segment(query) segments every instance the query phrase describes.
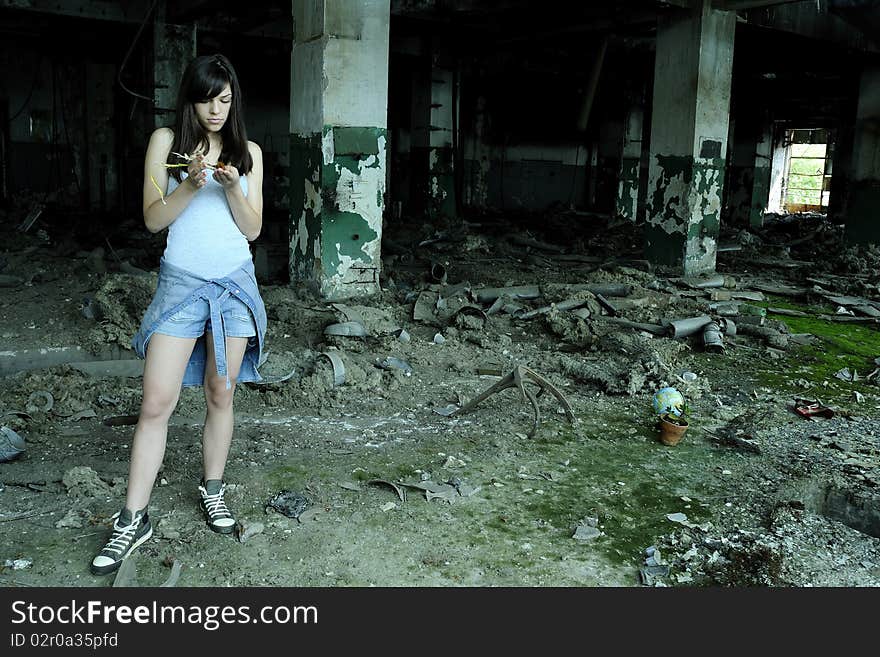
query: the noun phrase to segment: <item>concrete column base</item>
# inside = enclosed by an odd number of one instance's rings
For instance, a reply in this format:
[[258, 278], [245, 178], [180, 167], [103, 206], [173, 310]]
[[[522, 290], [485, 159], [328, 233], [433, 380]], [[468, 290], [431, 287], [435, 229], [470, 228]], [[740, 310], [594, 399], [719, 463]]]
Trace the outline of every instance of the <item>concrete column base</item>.
[[313, 286], [324, 299], [335, 300], [371, 294], [379, 291], [380, 249], [386, 173], [386, 154], [387, 132], [386, 128], [325, 126], [322, 135], [291, 135], [290, 150], [291, 210], [290, 279], [304, 281]]
[[652, 164], [649, 192], [649, 213], [646, 230], [646, 257], [657, 264], [681, 267], [683, 274], [689, 276], [715, 271], [720, 221], [721, 194], [725, 170], [725, 160], [719, 157], [657, 156]]

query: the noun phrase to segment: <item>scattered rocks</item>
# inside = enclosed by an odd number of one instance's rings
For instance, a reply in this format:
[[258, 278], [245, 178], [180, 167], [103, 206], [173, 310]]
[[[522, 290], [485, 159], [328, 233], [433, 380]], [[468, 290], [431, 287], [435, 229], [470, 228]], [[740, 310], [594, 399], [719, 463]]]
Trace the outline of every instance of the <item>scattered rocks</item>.
[[64, 473], [62, 480], [67, 489], [69, 495], [76, 497], [92, 498], [99, 497], [105, 497], [111, 495], [111, 489], [109, 485], [101, 479], [95, 470], [88, 466], [77, 466]]
[[235, 526], [235, 536], [239, 542], [244, 543], [251, 539], [253, 537], [262, 533], [265, 529], [265, 524], [258, 522], [253, 522], [246, 520], [239, 520]]

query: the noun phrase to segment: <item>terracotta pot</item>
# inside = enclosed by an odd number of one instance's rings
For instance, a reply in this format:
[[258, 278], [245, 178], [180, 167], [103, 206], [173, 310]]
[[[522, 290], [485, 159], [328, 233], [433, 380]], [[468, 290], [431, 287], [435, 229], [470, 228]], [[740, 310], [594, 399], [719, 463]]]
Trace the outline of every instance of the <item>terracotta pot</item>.
[[664, 418], [660, 418], [659, 422], [660, 436], [660, 440], [664, 445], [673, 446], [680, 442], [689, 425], [685, 420], [679, 420], [684, 424], [677, 424], [669, 421]]

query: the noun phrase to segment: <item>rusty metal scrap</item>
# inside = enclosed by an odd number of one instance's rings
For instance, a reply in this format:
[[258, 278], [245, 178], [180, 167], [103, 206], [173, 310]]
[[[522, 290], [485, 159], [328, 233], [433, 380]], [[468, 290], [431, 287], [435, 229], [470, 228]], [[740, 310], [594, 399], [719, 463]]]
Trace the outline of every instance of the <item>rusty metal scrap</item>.
[[447, 414], [448, 417], [469, 412], [481, 402], [493, 394], [514, 386], [518, 388], [524, 400], [528, 400], [531, 404], [534, 411], [535, 417], [532, 428], [528, 434], [529, 439], [534, 436], [541, 421], [540, 409], [537, 402], [537, 397], [532, 391], [525, 387], [526, 382], [540, 387], [539, 395], [548, 390], [560, 403], [570, 424], [575, 424], [575, 418], [571, 406], [560, 390], [529, 368], [522, 366], [517, 366], [514, 370], [465, 405]]

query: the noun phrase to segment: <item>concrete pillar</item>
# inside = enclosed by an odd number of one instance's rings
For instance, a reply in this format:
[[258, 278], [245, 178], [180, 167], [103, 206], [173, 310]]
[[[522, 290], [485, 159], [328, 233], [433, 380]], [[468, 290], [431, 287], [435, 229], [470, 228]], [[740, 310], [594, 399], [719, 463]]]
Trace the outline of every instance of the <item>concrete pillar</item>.
[[757, 141], [755, 154], [753, 184], [748, 218], [750, 227], [761, 228], [764, 222], [764, 216], [768, 208], [771, 180], [771, 176], [773, 133], [773, 125], [769, 118], [762, 123]]
[[164, 8], [165, 2], [161, 2], [160, 10], [156, 12], [153, 55], [154, 95], [154, 128], [173, 125], [175, 118], [175, 108], [178, 88], [185, 68], [196, 55], [196, 25], [168, 25], [164, 20], [165, 13]]
[[472, 136], [466, 137], [465, 146], [465, 151], [467, 155], [465, 162], [468, 172], [468, 181], [463, 190], [464, 203], [470, 207], [483, 209], [488, 206], [489, 196], [489, 176], [491, 157], [491, 150], [485, 141], [488, 130], [489, 116], [486, 105], [486, 97], [481, 94], [476, 98], [471, 132]]
[[779, 127], [774, 135], [771, 151], [770, 189], [767, 205], [767, 212], [778, 214], [784, 214], [784, 201], [787, 173], [789, 145], [785, 144], [785, 135], [786, 131], [783, 127]]
[[638, 104], [631, 107], [627, 114], [625, 122], [622, 146], [615, 211], [617, 215], [635, 223], [638, 217], [641, 165], [644, 108]]
[[880, 205], [880, 67], [875, 65], [864, 70], [861, 79], [854, 131], [851, 182], [847, 205], [846, 228], [846, 240], [851, 243], [880, 243], [880, 224], [877, 220], [877, 209]]
[[289, 267], [291, 282], [304, 281], [312, 285], [325, 299], [341, 299], [374, 293], [379, 290], [380, 250], [383, 211], [385, 203], [390, 0], [364, 0], [356, 3], [343, 0], [293, 0], [294, 40], [291, 59], [290, 190], [291, 234]]
[[662, 18], [658, 26], [653, 102], [646, 227], [646, 256], [653, 262], [678, 268], [687, 276], [714, 271], [715, 267], [727, 144], [734, 36], [736, 21], [735, 13], [713, 9], [709, 0], [703, 0], [702, 5], [693, 11]]
[[414, 177], [416, 184], [416, 193], [423, 197], [420, 201], [430, 219], [454, 216], [456, 212], [455, 179], [453, 156], [454, 75], [451, 68], [441, 65], [439, 53], [435, 52], [426, 62], [426, 68], [417, 75], [414, 84], [412, 125], [413, 129], [412, 156], [414, 165], [419, 168]]
[[732, 222], [739, 225], [749, 225], [753, 227], [761, 227], [769, 199], [772, 151], [772, 124], [767, 116], [755, 116], [753, 112], [737, 123], [731, 148], [728, 205]]

